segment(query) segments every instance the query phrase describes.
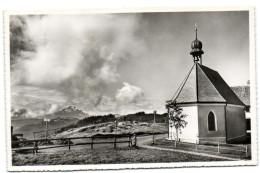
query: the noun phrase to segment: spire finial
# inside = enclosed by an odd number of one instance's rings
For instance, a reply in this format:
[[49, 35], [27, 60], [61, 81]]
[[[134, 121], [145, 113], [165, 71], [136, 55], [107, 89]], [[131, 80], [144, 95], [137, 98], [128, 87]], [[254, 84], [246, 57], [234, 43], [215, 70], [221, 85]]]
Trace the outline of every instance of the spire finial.
[[200, 56], [204, 53], [202, 49], [202, 42], [197, 39], [197, 23], [195, 23], [195, 27], [196, 39], [192, 42], [191, 47], [192, 49], [190, 53], [193, 57], [194, 58], [194, 62], [197, 63], [199, 60], [201, 65], [202, 63], [202, 56]]
[[195, 23], [195, 27], [196, 37], [196, 41], [197, 39], [197, 23]]

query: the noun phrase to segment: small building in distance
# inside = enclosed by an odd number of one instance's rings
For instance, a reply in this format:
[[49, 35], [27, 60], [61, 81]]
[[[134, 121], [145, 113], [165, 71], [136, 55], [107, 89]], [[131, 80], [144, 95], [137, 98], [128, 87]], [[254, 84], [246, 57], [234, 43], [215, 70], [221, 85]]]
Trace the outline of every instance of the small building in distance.
[[248, 118], [251, 116], [247, 113], [250, 113], [250, 84], [248, 81], [247, 85], [243, 86], [231, 86], [231, 88], [234, 92], [245, 105], [246, 107], [246, 117]]
[[246, 121], [247, 137], [247, 142], [250, 143], [251, 143], [251, 113], [250, 108], [251, 110], [250, 101], [250, 83], [248, 80], [247, 85], [243, 86], [232, 86], [231, 88], [240, 99], [246, 106], [246, 114], [245, 112], [246, 117]]
[[[246, 141], [246, 121], [245, 114], [246, 106], [224, 80], [217, 71], [203, 65], [202, 64], [202, 54], [204, 53], [202, 49], [202, 42], [197, 39], [197, 28], [196, 30], [196, 38], [191, 44], [192, 49], [190, 53], [193, 56], [194, 64], [181, 85], [175, 94], [172, 100], [167, 101], [167, 107], [170, 109], [169, 105], [181, 107], [184, 114], [189, 115], [184, 119], [188, 123], [185, 128], [181, 129], [178, 135], [180, 141], [196, 143], [194, 142], [211, 141], [225, 143], [242, 143]], [[172, 138], [175, 134], [175, 130], [169, 121], [169, 137]]]

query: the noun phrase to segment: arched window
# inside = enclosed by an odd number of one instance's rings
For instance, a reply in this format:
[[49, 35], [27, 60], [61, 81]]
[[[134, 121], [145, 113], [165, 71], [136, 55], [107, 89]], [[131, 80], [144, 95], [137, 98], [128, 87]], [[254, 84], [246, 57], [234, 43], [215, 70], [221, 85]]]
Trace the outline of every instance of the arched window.
[[216, 131], [216, 127], [215, 116], [213, 112], [211, 111], [208, 116], [208, 131]]

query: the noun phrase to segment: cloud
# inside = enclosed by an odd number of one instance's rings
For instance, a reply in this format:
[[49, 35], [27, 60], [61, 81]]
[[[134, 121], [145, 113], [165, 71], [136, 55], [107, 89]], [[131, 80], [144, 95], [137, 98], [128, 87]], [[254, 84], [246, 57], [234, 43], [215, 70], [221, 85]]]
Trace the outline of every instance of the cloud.
[[38, 116], [38, 115], [42, 115], [46, 112], [42, 111], [38, 111], [34, 112], [29, 109], [23, 108], [16, 108], [12, 107], [11, 110], [11, 116], [15, 118], [34, 118]]
[[53, 113], [58, 109], [58, 105], [54, 104], [53, 103], [48, 111], [48, 114], [52, 114]]
[[101, 113], [99, 114], [110, 113], [115, 112], [116, 104], [115, 100], [114, 100], [107, 96], [102, 96], [100, 100], [100, 102], [96, 108], [96, 110], [94, 111]]
[[20, 118], [25, 117], [28, 111], [27, 110], [23, 108], [24, 109], [16, 109], [12, 107], [11, 111], [11, 115], [14, 117], [19, 117]]
[[[36, 115], [49, 114], [55, 112], [59, 107], [72, 104], [89, 113], [133, 113], [137, 111], [145, 111], [150, 105], [144, 96], [144, 91], [140, 88], [124, 81], [122, 88], [118, 89], [122, 84], [118, 70], [121, 65], [131, 58], [137, 58], [141, 57], [146, 48], [143, 42], [136, 36], [140, 23], [138, 15], [131, 15], [123, 14], [119, 15], [107, 14], [98, 15], [56, 15], [34, 16], [12, 16], [11, 28], [16, 28], [11, 31], [13, 37], [15, 38], [11, 45], [16, 44], [14, 40], [21, 40], [25, 43], [26, 47], [18, 46], [10, 52], [13, 56], [11, 73], [12, 85], [12, 105], [19, 108], [27, 108], [29, 114]], [[19, 33], [14, 31], [19, 29]]]
[[97, 14], [93, 15], [51, 15], [11, 16], [10, 30], [11, 36], [11, 51], [12, 59], [11, 64], [12, 106], [19, 108], [25, 108], [28, 110], [27, 114], [38, 115], [55, 112], [57, 108], [72, 104], [87, 112], [100, 113], [132, 113], [147, 110], [151, 105], [144, 95], [143, 89], [125, 82], [121, 89], [122, 81], [119, 71], [123, 69], [128, 60], [143, 57], [144, 52], [147, 52], [146, 44], [138, 36], [140, 24], [140, 16], [137, 14]]
[[164, 105], [162, 106], [157, 106], [162, 104], [158, 103], [163, 101], [154, 98], [146, 97], [144, 92], [143, 89], [137, 86], [131, 85], [128, 83], [124, 82], [123, 84], [124, 86], [116, 92], [115, 96], [116, 108], [114, 109], [116, 113], [123, 115], [134, 113], [142, 111], [149, 113], [151, 113], [155, 110], [159, 113], [165, 113], [165, 109]]
[[38, 87], [28, 86], [12, 86], [11, 89], [11, 93], [12, 107], [15, 109], [21, 109], [26, 108], [27, 112], [27, 115], [31, 116], [35, 116], [45, 114], [50, 112], [50, 108], [54, 106], [51, 105], [60, 105], [58, 106], [65, 104], [68, 100], [64, 93], [58, 91], [58, 90], [54, 89], [50, 89]]
[[[20, 57], [23, 56], [23, 52], [32, 51], [34, 50], [34, 46], [33, 43], [28, 36], [26, 32], [27, 28], [27, 25], [26, 20], [24, 17], [20, 16], [12, 17], [11, 15], [10, 20], [10, 58], [11, 64], [12, 64], [20, 60]], [[26, 58], [26, 57], [27, 56], [23, 57]]]
[[136, 103], [141, 100], [144, 96], [144, 91], [140, 88], [136, 86], [131, 85], [125, 82], [124, 81], [124, 86], [120, 89], [117, 92], [115, 96], [116, 101], [121, 104], [134, 103]]
[[[82, 97], [88, 99], [92, 98], [92, 94], [101, 96], [106, 94], [108, 85], [112, 83], [116, 83], [120, 77], [119, 73], [117, 72], [118, 68], [123, 61], [129, 58], [138, 57], [140, 53], [145, 47], [142, 41], [137, 38], [135, 33], [138, 29], [139, 23], [138, 15], [131, 15], [123, 14], [119, 16], [112, 14], [97, 14], [93, 15], [66, 15], [24, 16], [11, 16], [11, 30], [12, 38], [11, 47], [15, 47], [10, 51], [13, 57], [12, 66], [14, 67], [11, 71], [12, 85], [30, 85], [48, 88], [58, 89], [71, 99]], [[21, 48], [23, 44], [16, 46], [16, 40], [21, 40], [27, 48]], [[18, 34], [15, 30], [19, 30]]]

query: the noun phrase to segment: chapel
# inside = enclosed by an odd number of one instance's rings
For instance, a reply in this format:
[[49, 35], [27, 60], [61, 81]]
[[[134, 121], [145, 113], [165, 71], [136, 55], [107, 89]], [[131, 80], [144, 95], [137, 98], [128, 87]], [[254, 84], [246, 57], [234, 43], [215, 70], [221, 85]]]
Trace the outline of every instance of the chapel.
[[[177, 106], [182, 109], [182, 113], [188, 116], [184, 119], [187, 123], [186, 127], [180, 130], [178, 136], [180, 141], [195, 143], [205, 141], [225, 143], [242, 143], [246, 141], [246, 130], [245, 105], [223, 79], [218, 72], [206, 66], [202, 65], [202, 54], [204, 54], [202, 47], [202, 42], [197, 39], [197, 29], [195, 29], [196, 34], [196, 38], [191, 44], [192, 49], [190, 53], [192, 55], [194, 63], [181, 85], [179, 87], [172, 99], [167, 101], [168, 113], [170, 105]], [[169, 121], [169, 138], [172, 139], [176, 132]]]

